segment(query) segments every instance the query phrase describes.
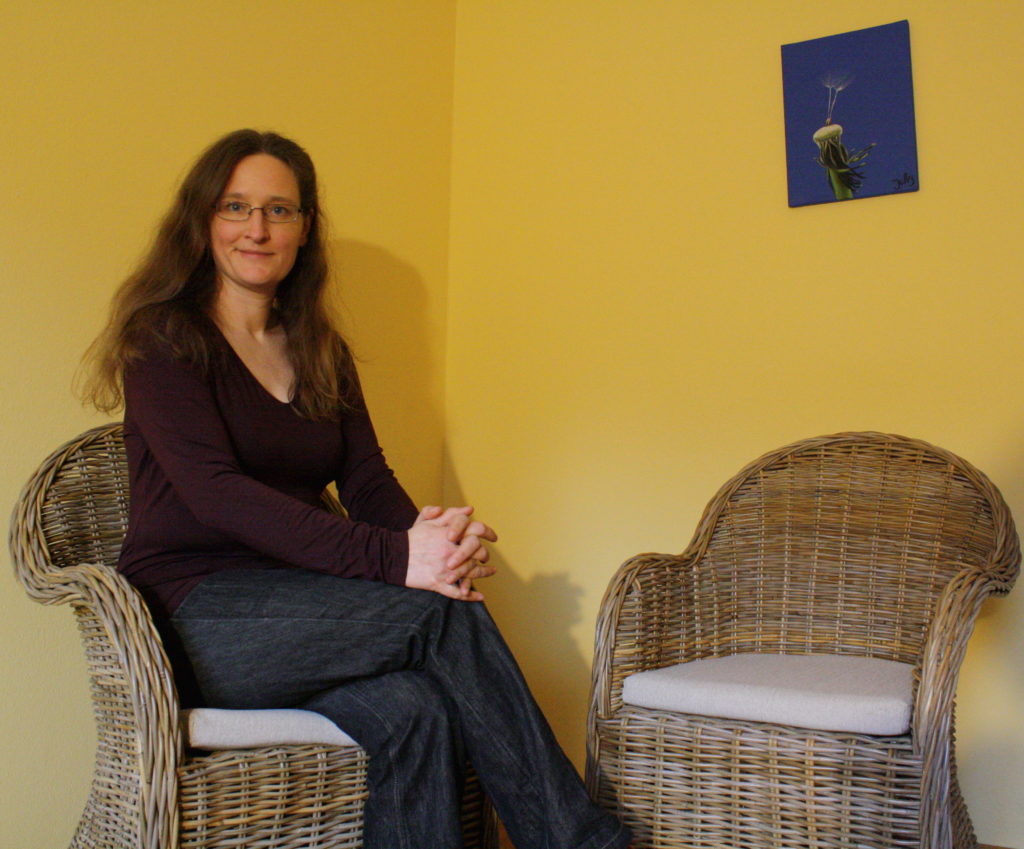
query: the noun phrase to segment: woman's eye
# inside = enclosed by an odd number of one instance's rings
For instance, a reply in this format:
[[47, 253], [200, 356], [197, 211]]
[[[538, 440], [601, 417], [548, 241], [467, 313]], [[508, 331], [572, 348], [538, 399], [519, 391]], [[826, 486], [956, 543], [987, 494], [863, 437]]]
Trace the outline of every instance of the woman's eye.
[[245, 212], [247, 205], [243, 203], [235, 201], [227, 201], [224, 205], [224, 210], [232, 212]]
[[267, 213], [270, 217], [280, 221], [294, 221], [299, 208], [288, 204], [275, 204], [267, 209]]

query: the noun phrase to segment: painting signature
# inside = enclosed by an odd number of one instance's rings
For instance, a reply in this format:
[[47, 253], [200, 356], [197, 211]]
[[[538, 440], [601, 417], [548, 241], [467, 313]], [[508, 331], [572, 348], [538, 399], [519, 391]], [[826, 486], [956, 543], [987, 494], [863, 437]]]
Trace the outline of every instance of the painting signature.
[[893, 192], [898, 192], [904, 189], [912, 187], [916, 185], [916, 181], [915, 176], [905, 171], [901, 177], [892, 179], [893, 187]]

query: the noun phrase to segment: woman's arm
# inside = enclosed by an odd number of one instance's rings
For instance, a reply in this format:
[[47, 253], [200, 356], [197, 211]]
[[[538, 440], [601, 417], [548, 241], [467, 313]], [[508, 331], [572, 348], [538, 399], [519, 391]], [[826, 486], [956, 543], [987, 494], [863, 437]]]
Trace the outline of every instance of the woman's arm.
[[409, 564], [406, 585], [429, 590], [464, 600], [482, 600], [483, 596], [472, 589], [471, 580], [495, 574], [484, 541], [497, 541], [495, 532], [483, 523], [471, 519], [472, 507], [447, 508], [425, 507], [419, 514], [387, 465], [359, 389], [356, 412], [348, 414], [343, 421], [343, 432], [346, 448], [344, 466], [337, 480], [340, 499], [352, 518], [387, 527], [409, 529]]
[[352, 399], [352, 409], [345, 411], [341, 425], [345, 450], [342, 465], [335, 476], [339, 499], [351, 519], [394, 530], [408, 530], [417, 519], [418, 511], [386, 462], [364, 401], [361, 388], [357, 383], [356, 397]]
[[[299, 566], [338, 575], [405, 584], [409, 553], [407, 529], [417, 514], [410, 502], [390, 509], [389, 527], [340, 516], [309, 505], [260, 482], [243, 472], [207, 380], [193, 366], [160, 353], [130, 363], [125, 372], [126, 428], [136, 430], [177, 495], [198, 522], [268, 556]], [[372, 485], [373, 474], [366, 474], [366, 455], [351, 473], [352, 482], [362, 482], [354, 495], [357, 515], [380, 514], [398, 483]], [[395, 527], [407, 518], [406, 528]]]

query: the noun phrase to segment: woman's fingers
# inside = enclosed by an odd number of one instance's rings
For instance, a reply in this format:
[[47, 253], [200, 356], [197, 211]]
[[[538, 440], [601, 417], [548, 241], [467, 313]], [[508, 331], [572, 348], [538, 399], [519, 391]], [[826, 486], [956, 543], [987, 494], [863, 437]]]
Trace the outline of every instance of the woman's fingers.
[[474, 580], [489, 577], [495, 574], [497, 570], [494, 566], [487, 562], [471, 559], [460, 565], [458, 567], [450, 568], [445, 579], [448, 583], [453, 584], [466, 580]]
[[450, 569], [456, 568], [472, 560], [479, 560], [485, 562], [489, 557], [489, 553], [479, 538], [473, 535], [463, 536], [453, 553], [448, 557], [446, 565]]
[[[433, 590], [451, 598], [469, 601], [482, 601], [484, 595], [473, 588], [473, 581], [494, 575], [497, 570], [489, 564], [490, 554], [484, 542], [498, 541], [494, 530], [482, 522], [472, 519], [473, 506], [443, 508], [430, 505], [422, 508], [410, 533], [410, 561], [407, 585]], [[435, 548], [433, 554], [428, 553], [430, 546], [417, 545], [421, 540], [425, 543], [431, 533], [440, 533], [447, 549], [443, 556], [441, 572], [434, 572], [429, 567], [430, 560], [441, 552]], [[427, 525], [433, 526], [434, 531], [428, 531]]]
[[461, 600], [472, 601], [484, 601], [484, 595], [473, 588], [472, 582], [468, 577], [459, 582], [458, 588]]
[[489, 577], [497, 573], [496, 567], [488, 563], [476, 562], [467, 574], [466, 579], [473, 580]]
[[494, 530], [482, 522], [470, 518], [474, 510], [472, 506], [467, 505], [460, 507], [451, 507], [430, 517], [448, 529], [448, 538], [455, 543], [467, 535], [473, 535], [492, 542], [497, 541], [497, 535]]
[[497, 536], [493, 530], [479, 522], [474, 522], [466, 525], [465, 530], [454, 536], [449, 529], [449, 540], [457, 542], [457, 546], [448, 559], [446, 564], [450, 568], [455, 568], [470, 560], [476, 560], [482, 562], [489, 560], [490, 554], [483, 541], [493, 542], [497, 540]]
[[[446, 528], [437, 522], [428, 519], [423, 521], [418, 521], [408, 530], [409, 554], [405, 586], [432, 591], [457, 600], [472, 601], [482, 601], [484, 596], [472, 588], [472, 580], [494, 574], [494, 568], [471, 557], [474, 552], [485, 561], [489, 555], [478, 539], [472, 537], [458, 545], [447, 539]], [[453, 556], [459, 559], [454, 569], [450, 567], [449, 561]]]
[[417, 517], [415, 523], [437, 519], [443, 512], [443, 507], [432, 505], [428, 505], [421, 508]]
[[[472, 507], [463, 508], [468, 512], [453, 514], [448, 520], [446, 524], [448, 528], [448, 538], [454, 542], [459, 540], [468, 535], [472, 535], [494, 542], [498, 539], [496, 532], [484, 523], [470, 518]], [[444, 523], [445, 516], [442, 516], [438, 521]]]
[[473, 524], [468, 514], [463, 513], [459, 513], [451, 516], [446, 524], [447, 530], [447, 536], [450, 541], [457, 542], [462, 539], [470, 525]]
[[498, 538], [496, 533], [493, 529], [481, 522], [475, 520], [470, 522], [466, 529], [465, 534], [473, 535], [491, 542], [496, 542]]

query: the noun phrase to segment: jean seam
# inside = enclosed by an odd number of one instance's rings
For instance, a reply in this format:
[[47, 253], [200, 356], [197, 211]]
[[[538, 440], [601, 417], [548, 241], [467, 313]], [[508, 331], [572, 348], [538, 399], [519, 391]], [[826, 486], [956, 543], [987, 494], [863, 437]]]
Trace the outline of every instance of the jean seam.
[[[389, 737], [394, 737], [394, 729], [392, 725], [376, 708], [373, 704], [362, 697], [358, 692], [354, 691], [350, 694], [356, 700], [387, 729]], [[396, 818], [395, 827], [400, 832], [399, 836], [402, 842], [402, 846], [411, 849], [412, 845], [410, 836], [407, 832], [407, 824], [400, 818]], [[393, 789], [392, 810], [396, 811], [401, 810], [400, 800], [398, 796], [397, 787]], [[401, 846], [395, 849], [402, 849]]]
[[[200, 622], [233, 623], [279, 621], [287, 623], [308, 622], [322, 622], [326, 623], [335, 622], [353, 623], [402, 628], [410, 628], [410, 623], [393, 622], [370, 619], [364, 619], [329, 617], [260, 616], [246, 617], [222, 617], [218, 616], [208, 617], [204, 616], [200, 617], [191, 616], [183, 617], [172, 615], [171, 622]], [[418, 623], [413, 625], [418, 631], [422, 630]]]
[[[512, 762], [516, 763], [519, 773], [523, 776], [529, 776], [519, 765], [519, 759], [513, 750], [502, 741], [498, 740], [492, 740], [501, 747], [507, 759]], [[445, 686], [449, 688], [449, 692], [458, 692], [454, 688], [455, 682], [444, 672], [443, 667], [430, 670], [434, 673], [444, 677]], [[473, 714], [476, 720], [482, 724], [486, 724], [485, 717], [477, 710], [475, 706], [467, 702], [466, 706]], [[431, 654], [436, 657], [432, 647]]]
[[618, 829], [616, 832], [606, 843], [599, 847], [594, 847], [594, 849], [607, 849], [613, 845], [623, 834], [625, 831], [625, 827], [620, 821]]
[[[520, 785], [527, 785], [529, 776], [523, 769], [519, 759], [509, 746], [499, 739], [492, 738], [491, 742], [499, 745], [504, 754], [506, 760], [516, 765]], [[457, 692], [454, 682], [444, 671], [443, 664], [435, 664], [435, 668], [431, 672], [442, 677], [449, 692]], [[476, 708], [473, 704], [467, 701], [466, 706], [472, 713], [478, 722], [485, 724], [485, 718]], [[530, 811], [538, 832], [543, 832], [543, 824], [536, 812]], [[431, 643], [430, 653], [433, 658], [437, 660], [436, 647]]]

